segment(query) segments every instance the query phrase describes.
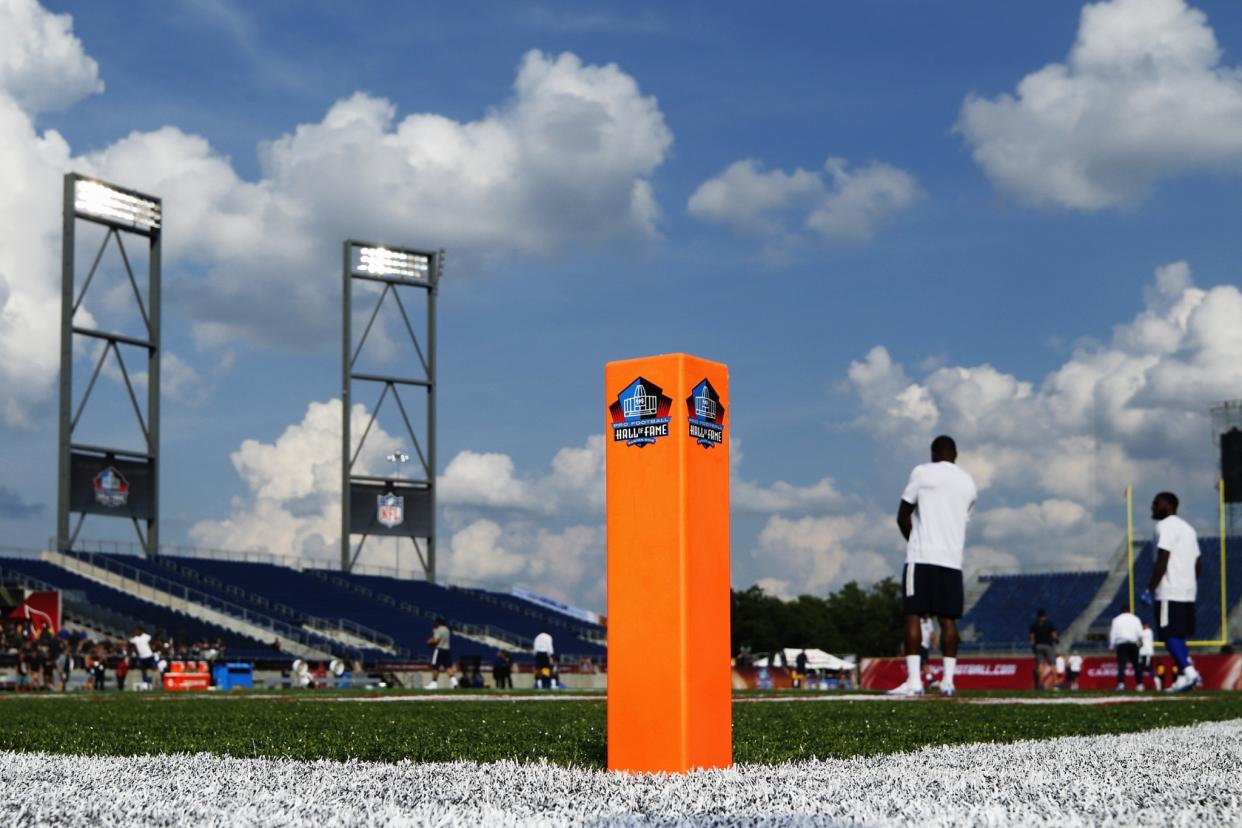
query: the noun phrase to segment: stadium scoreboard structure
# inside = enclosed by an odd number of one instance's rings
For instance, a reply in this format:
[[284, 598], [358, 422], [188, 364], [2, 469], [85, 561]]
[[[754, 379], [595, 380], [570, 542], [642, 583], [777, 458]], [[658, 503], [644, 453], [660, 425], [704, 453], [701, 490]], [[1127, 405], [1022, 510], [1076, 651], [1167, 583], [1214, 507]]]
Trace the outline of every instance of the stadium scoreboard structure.
[[[436, 298], [445, 252], [417, 250], [347, 239], [343, 246], [342, 450], [341, 569], [350, 572], [360, 558], [368, 537], [410, 538], [428, 581], [436, 581], [435, 528], [436, 425]], [[364, 475], [354, 472], [358, 458], [380, 411], [391, 395], [414, 451], [412, 477]], [[381, 310], [388, 301], [397, 309], [418, 361], [410, 374], [382, 374], [357, 371], [360, 357]], [[355, 383], [383, 386], [367, 425], [354, 446], [350, 419]], [[354, 286], [359, 281], [383, 285], [363, 331], [355, 345], [352, 333]], [[425, 392], [425, 414], [420, 429], [412, 422], [401, 389]], [[425, 323], [416, 326], [401, 295], [421, 291], [425, 300]], [[353, 544], [353, 536], [361, 536], [356, 548]]]
[[[161, 267], [162, 201], [158, 198], [70, 172], [64, 176], [57, 525], [56, 544], [60, 550], [72, 549], [88, 514], [131, 520], [147, 556], [157, 555], [159, 539], [159, 496], [161, 301]], [[143, 445], [135, 447], [102, 446], [81, 443], [75, 439], [99, 375], [110, 356], [114, 357], [143, 437]], [[109, 245], [116, 247], [133, 293], [134, 305], [144, 326], [141, 337], [74, 324]], [[77, 221], [88, 221], [107, 229], [79, 290], [76, 277]], [[102, 343], [93, 372], [79, 401], [74, 406], [73, 369], [75, 342], [85, 340]], [[145, 301], [123, 240], [128, 236], [137, 236], [147, 244], [147, 287]], [[141, 404], [123, 354], [123, 348], [140, 351], [145, 359], [142, 369], [146, 377], [146, 405]]]
[[608, 769], [629, 772], [685, 772], [693, 769], [726, 767], [732, 764], [730, 629], [729, 453], [727, 435], [728, 377], [727, 366], [680, 353], [609, 363], [605, 369], [608, 620]]

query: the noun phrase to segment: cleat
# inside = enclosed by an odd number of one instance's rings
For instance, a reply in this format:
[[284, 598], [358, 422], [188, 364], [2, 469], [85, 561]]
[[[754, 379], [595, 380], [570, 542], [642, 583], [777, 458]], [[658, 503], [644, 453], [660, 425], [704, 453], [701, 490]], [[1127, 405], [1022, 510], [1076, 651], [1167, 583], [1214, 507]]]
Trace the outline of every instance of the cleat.
[[908, 683], [904, 683], [886, 692], [886, 696], [899, 697], [920, 697], [924, 695], [922, 684], [912, 685]]
[[1193, 673], [1188, 672], [1180, 676], [1167, 692], [1186, 692], [1197, 687], [1200, 683], [1200, 677], [1197, 672]]
[[947, 684], [942, 682], [939, 687], [939, 693], [941, 697], [951, 698], [956, 696], [956, 690], [954, 684]]

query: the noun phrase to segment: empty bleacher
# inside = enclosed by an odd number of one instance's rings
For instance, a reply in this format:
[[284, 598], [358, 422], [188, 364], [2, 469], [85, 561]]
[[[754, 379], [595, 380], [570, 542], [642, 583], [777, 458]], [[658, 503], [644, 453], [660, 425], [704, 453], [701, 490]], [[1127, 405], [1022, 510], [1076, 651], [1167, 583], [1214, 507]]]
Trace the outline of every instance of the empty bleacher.
[[1107, 572], [1100, 571], [980, 576], [988, 585], [981, 597], [961, 621], [962, 630], [971, 637], [960, 644], [963, 650], [999, 650], [1022, 649], [1028, 647], [1028, 631], [1039, 609], [1045, 609], [1049, 618], [1059, 629], [1064, 630], [1085, 610], [1106, 580]]
[[229, 604], [301, 630], [311, 637], [307, 642], [325, 649], [336, 649], [320, 636], [343, 632], [376, 645], [363, 648], [360, 655], [368, 660], [424, 658], [430, 653], [426, 642], [435, 616], [445, 616], [456, 633], [452, 648], [457, 656], [479, 656], [488, 662], [500, 647], [514, 652], [517, 661], [531, 660], [528, 651], [534, 636], [546, 627], [554, 636], [559, 654], [604, 659], [603, 628], [509, 595], [485, 590], [444, 586], [422, 581], [313, 569], [300, 570], [274, 563], [173, 556], [152, 559], [120, 553], [72, 553], [75, 558], [155, 585], [172, 584], [168, 591], [191, 590], [218, 609]]
[[[1196, 606], [1196, 638], [1202, 640], [1215, 640], [1221, 635], [1221, 610], [1220, 537], [1204, 537], [1199, 539], [1201, 568], [1198, 584]], [[1237, 605], [1242, 598], [1242, 538], [1228, 538], [1226, 550], [1226, 612]], [[1149, 583], [1155, 563], [1153, 542], [1146, 542], [1136, 553], [1134, 567], [1136, 613], [1147, 622], [1153, 622], [1153, 610], [1138, 603], [1138, 598]], [[1129, 605], [1129, 582], [1123, 583], [1108, 605], [1090, 624], [1096, 637], [1106, 632], [1113, 618]]]

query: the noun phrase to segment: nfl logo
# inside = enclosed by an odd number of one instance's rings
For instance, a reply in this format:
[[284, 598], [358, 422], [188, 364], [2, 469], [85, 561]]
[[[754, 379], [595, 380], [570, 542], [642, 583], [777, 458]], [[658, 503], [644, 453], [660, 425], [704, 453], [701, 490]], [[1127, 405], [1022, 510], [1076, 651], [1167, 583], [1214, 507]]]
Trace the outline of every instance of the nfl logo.
[[391, 494], [386, 494], [377, 496], [378, 505], [377, 518], [379, 523], [388, 528], [393, 528], [403, 523], [403, 509], [404, 497]]

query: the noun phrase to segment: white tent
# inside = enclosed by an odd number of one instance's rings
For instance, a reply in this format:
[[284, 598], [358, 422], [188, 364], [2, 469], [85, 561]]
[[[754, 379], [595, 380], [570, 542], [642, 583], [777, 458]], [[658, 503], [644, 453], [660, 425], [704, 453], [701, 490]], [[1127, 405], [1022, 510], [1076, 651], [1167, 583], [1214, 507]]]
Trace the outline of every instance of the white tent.
[[[855, 661], [840, 658], [822, 650], [811, 648], [806, 648], [808, 670], [822, 669], [835, 671], [852, 670], [856, 667]], [[804, 651], [799, 648], [784, 648], [784, 665], [792, 668], [796, 667], [798, 655]], [[756, 666], [763, 667], [771, 667], [771, 657], [767, 657], [756, 662]], [[781, 663], [779, 657], [776, 662]]]

